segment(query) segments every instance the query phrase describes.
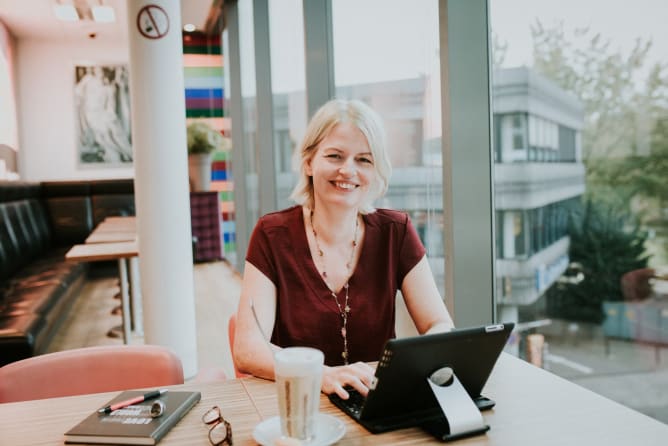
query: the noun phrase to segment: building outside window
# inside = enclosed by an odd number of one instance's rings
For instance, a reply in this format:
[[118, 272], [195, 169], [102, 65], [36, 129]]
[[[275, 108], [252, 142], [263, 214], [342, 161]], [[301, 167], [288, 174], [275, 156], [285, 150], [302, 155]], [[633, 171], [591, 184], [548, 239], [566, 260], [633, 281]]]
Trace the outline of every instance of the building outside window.
[[[660, 160], [668, 154], [667, 127], [662, 125], [668, 115], [668, 65], [666, 44], [668, 32], [652, 18], [667, 9], [664, 2], [648, 0], [633, 5], [634, 25], [628, 20], [628, 5], [624, 2], [598, 1], [490, 0], [494, 69], [492, 76], [492, 103], [495, 116], [495, 188], [498, 247], [496, 282], [499, 320], [516, 320], [521, 341], [511, 348], [520, 356], [535, 363], [525, 347], [528, 334], [542, 343], [542, 367], [668, 424], [668, 399], [657, 394], [657, 388], [668, 387], [664, 357], [668, 352], [668, 306], [665, 292], [644, 271], [662, 271], [668, 263], [665, 181], [668, 173]], [[528, 135], [525, 158], [511, 156], [521, 143], [514, 126], [505, 122], [519, 114], [527, 115]], [[525, 220], [521, 227], [527, 245], [523, 256], [514, 241], [516, 216]]]

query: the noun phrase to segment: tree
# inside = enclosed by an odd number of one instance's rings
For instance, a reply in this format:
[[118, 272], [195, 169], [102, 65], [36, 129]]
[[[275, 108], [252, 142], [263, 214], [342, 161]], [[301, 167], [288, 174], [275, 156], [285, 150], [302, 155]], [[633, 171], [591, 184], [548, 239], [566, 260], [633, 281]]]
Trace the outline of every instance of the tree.
[[602, 301], [622, 301], [620, 278], [624, 273], [647, 267], [648, 257], [644, 253], [644, 244], [648, 235], [636, 228], [628, 229], [628, 218], [605, 206], [588, 200], [580, 213], [572, 213], [569, 219], [569, 233], [571, 240], [569, 256], [571, 261], [579, 265], [583, 275], [582, 280], [571, 282], [557, 282], [547, 291], [548, 312], [550, 316], [573, 320], [599, 323], [603, 320]]
[[[575, 30], [572, 35], [566, 33], [562, 24], [546, 29], [538, 20], [532, 28], [534, 68], [566, 90], [572, 92], [583, 102], [585, 110], [585, 123], [582, 132], [583, 159], [587, 172], [587, 195], [595, 200], [631, 213], [646, 226], [655, 229], [660, 233], [668, 234], [668, 218], [664, 215], [668, 208], [668, 189], [665, 185], [668, 177], [668, 64], [663, 62], [650, 64], [647, 58], [653, 41], [638, 39], [628, 55], [612, 48], [610, 41], [586, 28]], [[664, 242], [666, 252], [668, 252], [668, 242]]]

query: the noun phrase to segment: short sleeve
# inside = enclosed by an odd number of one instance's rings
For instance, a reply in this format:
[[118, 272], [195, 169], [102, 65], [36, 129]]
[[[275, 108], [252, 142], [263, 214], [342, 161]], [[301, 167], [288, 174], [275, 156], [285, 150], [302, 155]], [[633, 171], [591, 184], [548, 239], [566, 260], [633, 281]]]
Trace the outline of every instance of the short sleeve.
[[246, 260], [259, 270], [270, 280], [275, 284], [278, 282], [276, 265], [274, 261], [275, 257], [272, 251], [268, 233], [263, 224], [263, 219], [260, 219], [256, 225], [252, 233], [247, 251]]
[[420, 239], [416, 230], [407, 214], [404, 214], [406, 219], [404, 225], [404, 234], [399, 251], [399, 265], [397, 273], [397, 279], [400, 287], [405, 277], [426, 254], [426, 250]]

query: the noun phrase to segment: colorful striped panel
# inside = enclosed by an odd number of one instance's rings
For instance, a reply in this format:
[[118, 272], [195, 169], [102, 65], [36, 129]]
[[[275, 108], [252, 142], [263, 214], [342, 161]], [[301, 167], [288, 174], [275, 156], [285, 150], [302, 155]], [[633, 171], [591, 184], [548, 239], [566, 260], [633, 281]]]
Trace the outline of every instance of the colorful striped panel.
[[205, 110], [209, 109], [212, 110], [217, 110], [219, 109], [222, 113], [223, 105], [223, 99], [221, 98], [210, 97], [202, 98], [186, 98], [186, 108], [190, 110], [194, 109]]
[[185, 93], [186, 99], [205, 99], [214, 98], [218, 99], [223, 97], [223, 88], [194, 89], [190, 89], [186, 88]]
[[[216, 36], [208, 36], [200, 31], [191, 33], [183, 33], [183, 50], [186, 115], [188, 124], [195, 120], [205, 122], [225, 135], [229, 135], [230, 125], [229, 118], [225, 118], [224, 81], [224, 58], [222, 52], [220, 35]], [[232, 154], [228, 151], [218, 151], [213, 154], [211, 180], [211, 190], [218, 192], [218, 197], [223, 223], [221, 230], [223, 241], [223, 249], [225, 253], [233, 254], [235, 249], [234, 200], [231, 166], [229, 162]]]

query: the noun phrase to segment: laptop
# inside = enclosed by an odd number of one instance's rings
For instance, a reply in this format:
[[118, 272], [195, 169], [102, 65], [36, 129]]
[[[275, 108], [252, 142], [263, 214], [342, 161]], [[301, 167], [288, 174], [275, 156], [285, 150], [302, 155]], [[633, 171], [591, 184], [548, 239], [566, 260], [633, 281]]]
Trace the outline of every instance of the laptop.
[[433, 372], [444, 367], [450, 367], [478, 408], [482, 410], [493, 408], [495, 402], [480, 394], [513, 328], [513, 322], [455, 330], [448, 332], [389, 340], [386, 344], [375, 373], [374, 383], [366, 398], [353, 389], [349, 391], [351, 397], [345, 401], [335, 394], [329, 395], [331, 402], [374, 434], [408, 427], [421, 426], [440, 438], [447, 437], [447, 422], [436, 398], [427, 381]]

